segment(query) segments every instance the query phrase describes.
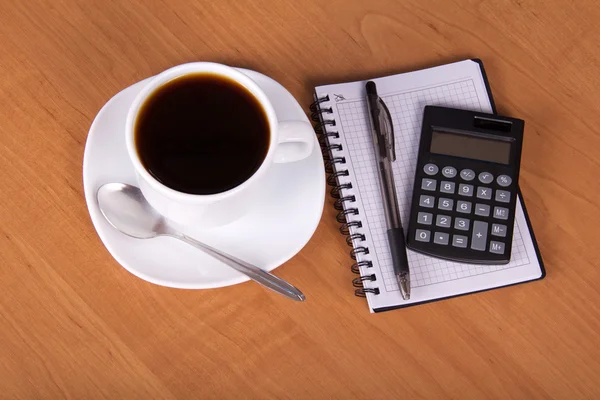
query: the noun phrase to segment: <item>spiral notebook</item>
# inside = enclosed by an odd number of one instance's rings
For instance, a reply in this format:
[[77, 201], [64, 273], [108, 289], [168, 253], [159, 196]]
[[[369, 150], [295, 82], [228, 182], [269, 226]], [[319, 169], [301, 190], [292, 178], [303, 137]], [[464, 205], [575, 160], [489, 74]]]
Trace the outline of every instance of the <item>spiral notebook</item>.
[[[402, 300], [391, 262], [375, 160], [365, 96], [365, 80], [316, 87], [315, 94], [316, 100], [312, 107], [314, 119], [319, 121], [318, 127], [327, 160], [326, 167], [329, 173], [328, 183], [333, 186], [331, 193], [336, 198], [335, 207], [339, 210], [338, 221], [342, 224], [340, 229], [352, 247], [351, 257], [356, 260], [351, 269], [359, 275], [354, 281], [357, 295], [366, 297], [371, 312], [383, 311], [539, 279], [545, 276], [543, 264], [520, 192], [518, 197], [511, 261], [504, 265], [476, 265], [446, 261], [408, 250], [412, 289], [411, 300]], [[414, 176], [424, 107], [429, 104], [492, 113], [495, 108], [481, 60], [466, 60], [427, 69], [374, 79], [380, 96], [389, 108], [393, 121], [397, 161], [393, 164], [393, 168], [402, 221], [408, 221]]]

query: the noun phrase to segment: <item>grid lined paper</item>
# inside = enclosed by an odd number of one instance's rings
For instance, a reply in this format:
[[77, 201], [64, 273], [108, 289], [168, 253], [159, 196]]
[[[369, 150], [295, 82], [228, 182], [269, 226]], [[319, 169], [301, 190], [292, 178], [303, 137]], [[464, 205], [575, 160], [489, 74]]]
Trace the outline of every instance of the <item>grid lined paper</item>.
[[[472, 79], [465, 79], [454, 82], [410, 91], [391, 93], [381, 96], [391, 112], [396, 139], [396, 149], [397, 161], [393, 164], [393, 168], [402, 220], [409, 221], [410, 203], [422, 121], [422, 112], [425, 105], [435, 105], [479, 111], [484, 111]], [[389, 247], [387, 240], [383, 206], [377, 177], [376, 164], [372, 140], [369, 130], [368, 112], [365, 100], [360, 99], [343, 102], [337, 105], [339, 120], [347, 145], [346, 151], [355, 171], [356, 190], [363, 207], [360, 211], [368, 222], [368, 233], [370, 245], [375, 248], [367, 257], [375, 258], [380, 268], [384, 283], [383, 288], [388, 292], [398, 292], [398, 286], [394, 276]], [[408, 256], [411, 267], [411, 283], [413, 287], [422, 287], [512, 268], [516, 268], [530, 263], [519, 225], [515, 224], [513, 239], [511, 263], [503, 265], [481, 265], [457, 263], [430, 257], [408, 250]]]

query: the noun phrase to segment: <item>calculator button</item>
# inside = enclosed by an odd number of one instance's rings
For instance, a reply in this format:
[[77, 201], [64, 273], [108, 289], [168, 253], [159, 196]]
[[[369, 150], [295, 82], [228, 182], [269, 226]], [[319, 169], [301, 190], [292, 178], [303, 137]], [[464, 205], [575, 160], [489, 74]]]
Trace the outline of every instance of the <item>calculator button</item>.
[[469, 219], [457, 217], [458, 218], [455, 218], [454, 228], [458, 230], [469, 231], [470, 221]]
[[434, 243], [442, 245], [448, 245], [449, 239], [449, 234], [447, 233], [436, 232], [434, 236]]
[[492, 196], [492, 189], [488, 187], [481, 187], [481, 186], [477, 188], [477, 198], [488, 200], [490, 200]]
[[507, 226], [506, 225], [498, 224], [492, 224], [491, 234], [494, 236], [505, 237], [506, 237], [507, 230]]
[[447, 228], [450, 228], [451, 226], [451, 217], [446, 215], [437, 215], [436, 220], [436, 226]]
[[438, 208], [442, 210], [445, 210], [452, 211], [453, 209], [454, 200], [453, 199], [443, 198], [439, 198], [438, 204]]
[[498, 202], [509, 203], [510, 201], [510, 192], [505, 190], [497, 190], [495, 196], [495, 200]]
[[489, 251], [492, 253], [499, 254], [504, 254], [505, 248], [505, 243], [493, 241], [490, 242], [490, 247]]
[[467, 240], [468, 240], [467, 236], [459, 235], [453, 235], [453, 240], [452, 244], [454, 247], [465, 248], [467, 247]]
[[462, 201], [458, 201], [457, 204], [456, 211], [460, 213], [464, 213], [467, 214], [471, 212], [472, 203], [470, 202]]
[[430, 225], [432, 224], [433, 216], [431, 213], [419, 212], [418, 215], [417, 221], [419, 224]]
[[490, 207], [489, 205], [481, 204], [476, 204], [475, 207], [475, 215], [487, 217], [490, 215]]
[[508, 214], [509, 210], [507, 208], [501, 207], [494, 207], [494, 218], [506, 220], [508, 219]]
[[416, 232], [415, 239], [416, 241], [425, 242], [430, 242], [430, 240], [431, 232], [427, 230], [417, 229]]
[[471, 242], [471, 249], [482, 251], [485, 251], [486, 247], [488, 223], [480, 221], [474, 221]]
[[499, 185], [503, 187], [509, 187], [512, 182], [512, 178], [506, 175], [500, 175], [496, 180], [498, 184]]
[[475, 177], [475, 173], [473, 170], [469, 169], [462, 169], [460, 173], [461, 178], [466, 181], [470, 181], [474, 179]]
[[454, 182], [442, 181], [441, 184], [440, 188], [440, 192], [444, 193], [448, 193], [453, 194], [455, 189], [455, 184]]
[[483, 172], [479, 174], [479, 181], [485, 184], [488, 184], [492, 182], [494, 178], [492, 174], [488, 172]]
[[436, 180], [424, 178], [423, 177], [422, 182], [421, 189], [423, 190], [430, 191], [434, 191], [436, 190], [437, 182]]
[[434, 197], [432, 196], [421, 195], [420, 198], [419, 204], [421, 207], [432, 208], [434, 207]]
[[426, 174], [431, 176], [437, 174], [439, 170], [439, 169], [435, 164], [429, 163], [424, 166], [424, 171]]
[[457, 170], [453, 167], [452, 167], [447, 166], [442, 169], [442, 175], [447, 178], [454, 178], [457, 174]]
[[473, 185], [464, 184], [460, 184], [459, 186], [459, 190], [458, 191], [459, 195], [466, 196], [470, 197], [473, 196]]

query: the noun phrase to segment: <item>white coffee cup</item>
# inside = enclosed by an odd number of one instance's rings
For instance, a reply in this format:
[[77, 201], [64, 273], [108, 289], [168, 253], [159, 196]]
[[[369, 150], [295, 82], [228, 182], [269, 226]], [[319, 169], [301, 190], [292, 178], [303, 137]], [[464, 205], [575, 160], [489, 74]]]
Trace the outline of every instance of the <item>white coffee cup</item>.
[[[279, 121], [269, 99], [256, 82], [243, 73], [229, 66], [208, 62], [194, 62], [173, 67], [153, 77], [133, 101], [128, 113], [126, 125], [126, 143], [129, 156], [134, 166], [141, 191], [151, 205], [161, 213], [174, 222], [185, 225], [192, 225], [197, 228], [208, 228], [227, 224], [241, 217], [253, 208], [261, 198], [261, 190], [265, 185], [265, 177], [274, 164], [293, 162], [306, 158], [312, 153], [314, 145], [314, 130], [307, 121]], [[233, 80], [244, 87], [254, 96], [265, 112], [268, 120], [270, 138], [268, 151], [261, 165], [252, 176], [238, 186], [221, 193], [205, 195], [183, 193], [166, 186], [153, 177], [142, 164], [134, 138], [134, 130], [141, 107], [156, 90], [166, 83], [178, 77], [199, 73], [216, 74]]]

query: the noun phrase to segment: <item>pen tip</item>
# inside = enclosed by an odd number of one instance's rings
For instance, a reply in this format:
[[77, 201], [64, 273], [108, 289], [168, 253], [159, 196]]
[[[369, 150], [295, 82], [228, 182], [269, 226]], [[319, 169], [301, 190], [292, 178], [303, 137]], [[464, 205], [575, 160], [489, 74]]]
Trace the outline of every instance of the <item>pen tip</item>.
[[403, 300], [409, 300], [410, 298], [410, 280], [408, 275], [403, 275], [405, 276], [399, 276], [398, 279], [399, 286], [401, 294]]

